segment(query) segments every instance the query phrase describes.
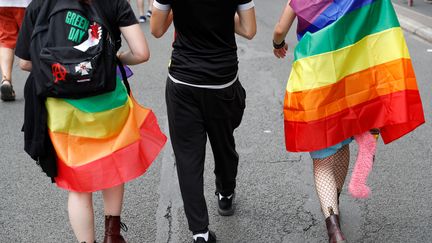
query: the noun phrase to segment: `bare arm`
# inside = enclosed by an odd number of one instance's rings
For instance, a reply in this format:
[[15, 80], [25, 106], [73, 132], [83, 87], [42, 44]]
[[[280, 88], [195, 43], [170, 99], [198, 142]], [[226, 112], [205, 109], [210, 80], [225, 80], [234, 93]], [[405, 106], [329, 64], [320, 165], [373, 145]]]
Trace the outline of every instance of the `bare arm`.
[[[289, 4], [290, 2], [289, 0], [279, 21], [275, 26], [273, 36], [273, 41], [275, 44], [279, 44], [283, 43], [288, 32], [289, 31], [296, 16], [295, 13]], [[286, 43], [283, 47], [276, 49], [273, 50], [276, 57], [281, 58], [285, 57], [288, 46]]]
[[158, 9], [158, 8], [154, 6], [153, 8], [152, 15], [150, 23], [150, 28], [151, 32], [154, 37], [159, 38], [163, 36], [166, 32], [171, 24], [173, 20], [173, 14], [171, 10], [172, 9], [164, 10]]
[[135, 24], [130, 26], [124, 27], [120, 27], [120, 30], [125, 39], [128, 44], [130, 50], [125, 52], [119, 52], [118, 57], [123, 64], [133, 65], [145, 62], [149, 59], [150, 55], [146, 39], [143, 32], [138, 24]]
[[[120, 29], [128, 44], [130, 51], [118, 53], [118, 57], [119, 57], [123, 64], [132, 65], [138, 64], [147, 61], [149, 58], [149, 51], [146, 40], [142, 31], [138, 24], [126, 27], [121, 27]], [[20, 68], [25, 71], [32, 71], [32, 62], [24, 59], [20, 59], [19, 64]]]
[[22, 70], [26, 71], [31, 72], [32, 68], [32, 62], [28, 60], [20, 59], [19, 61], [19, 65]]
[[235, 32], [239, 35], [245, 38], [250, 40], [251, 39], [255, 36], [256, 32], [256, 22], [255, 11], [254, 7], [253, 7], [246, 10], [238, 10], [235, 16]]

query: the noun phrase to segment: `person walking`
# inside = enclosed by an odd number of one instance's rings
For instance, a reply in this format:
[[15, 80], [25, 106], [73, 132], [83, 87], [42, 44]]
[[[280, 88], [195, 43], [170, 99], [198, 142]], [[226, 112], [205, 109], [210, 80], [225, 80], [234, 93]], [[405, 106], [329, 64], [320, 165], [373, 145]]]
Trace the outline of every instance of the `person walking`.
[[14, 58], [14, 51], [19, 30], [24, 17], [25, 9], [32, 0], [0, 0], [0, 69], [2, 77], [0, 87], [1, 96], [0, 97], [3, 101], [15, 101], [15, 92], [12, 83], [12, 73]]
[[356, 197], [367, 197], [368, 191], [363, 182], [367, 175], [358, 175], [371, 170], [372, 162], [362, 163], [373, 158], [375, 143], [375, 139], [369, 131], [378, 128], [385, 143], [391, 142], [410, 132], [424, 123], [424, 115], [414, 73], [406, 44], [391, 2], [387, 0], [365, 1], [313, 1], [289, 0], [278, 22], [275, 26], [273, 36], [273, 52], [276, 58], [286, 58], [288, 47], [285, 38], [295, 18], [297, 18], [297, 36], [299, 40], [294, 52], [294, 61], [287, 87], [284, 105], [284, 117], [286, 148], [292, 152], [309, 152], [313, 162], [315, 185], [328, 233], [329, 242], [345, 242], [346, 238], [342, 232], [339, 217], [339, 199], [348, 171], [350, 156], [349, 143], [355, 138], [360, 147], [355, 169], [349, 187], [349, 192]]
[[[56, 10], [55, 14], [50, 15], [49, 21], [55, 18], [63, 28], [57, 28], [55, 32], [57, 38], [62, 40], [85, 54], [100, 42], [103, 37], [118, 51], [121, 45], [121, 34], [126, 39], [130, 50], [117, 53], [118, 58], [123, 64], [130, 65], [140, 64], [148, 60], [149, 52], [146, 39], [127, 0], [114, 0], [107, 4], [102, 0], [34, 0], [28, 7], [18, 41], [16, 54], [20, 59], [21, 68], [30, 72], [25, 88], [25, 113], [24, 130], [26, 151], [41, 164], [42, 168], [60, 188], [68, 190], [68, 210], [70, 222], [78, 242], [96, 242], [95, 235], [93, 201], [93, 192], [102, 191], [105, 217], [105, 230], [104, 243], [121, 243], [125, 241], [120, 232], [120, 228], [125, 228], [120, 219], [123, 203], [125, 183], [142, 175], [152, 163], [166, 142], [166, 137], [162, 134], [152, 111], [139, 105], [122, 82], [125, 75], [117, 75], [115, 90], [97, 95], [74, 99], [45, 97], [39, 94], [36, 89], [37, 85], [36, 72], [33, 67], [41, 60], [43, 53], [34, 49], [34, 30], [41, 27], [38, 20], [46, 17], [42, 14]], [[52, 74], [56, 82], [64, 82], [67, 75], [79, 74], [85, 78], [98, 63], [84, 62], [70, 68], [57, 63], [52, 64]], [[90, 22], [86, 14], [99, 12], [99, 22]], [[75, 8], [64, 8], [71, 5]], [[108, 26], [108, 30], [100, 26]], [[108, 68], [99, 65], [98, 68]]]
[[153, 0], [148, 0], [148, 10], [145, 12], [144, 0], [136, 0], [139, 13], [139, 19], [138, 19], [140, 23], [144, 23], [150, 19], [152, 15], [152, 12]]
[[157, 38], [163, 36], [173, 21], [175, 28], [175, 37], [166, 86], [166, 101], [171, 141], [175, 156], [178, 177], [186, 215], [194, 242], [216, 242], [216, 235], [208, 229], [209, 223], [207, 207], [203, 189], [203, 176], [207, 135], [214, 153], [216, 184], [216, 193], [218, 200], [218, 211], [220, 215], [227, 216], [234, 214], [233, 201], [235, 197], [236, 180], [239, 157], [236, 151], [233, 132], [240, 124], [245, 106], [246, 94], [238, 78], [238, 61], [236, 49], [235, 33], [248, 39], [252, 39], [256, 32], [256, 24], [253, 0], [244, 0], [222, 1], [217, 0], [201, 1], [189, 1], [155, 0], [153, 6], [153, 13], [150, 25], [152, 34]]

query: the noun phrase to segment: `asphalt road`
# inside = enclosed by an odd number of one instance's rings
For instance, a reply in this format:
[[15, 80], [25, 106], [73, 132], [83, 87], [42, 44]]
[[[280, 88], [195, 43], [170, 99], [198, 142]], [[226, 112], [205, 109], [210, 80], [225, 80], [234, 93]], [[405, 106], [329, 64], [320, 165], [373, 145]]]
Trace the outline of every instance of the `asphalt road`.
[[[292, 48], [286, 61], [273, 58], [271, 44], [272, 30], [284, 5], [283, 0], [263, 1], [257, 0], [256, 4], [258, 25], [258, 34], [252, 42], [238, 38], [241, 81], [247, 91], [247, 106], [242, 124], [236, 132], [237, 146], [240, 158], [236, 204], [236, 214], [231, 217], [222, 217], [217, 214], [214, 192], [213, 159], [210, 147], [208, 147], [205, 176], [205, 185], [210, 217], [210, 228], [215, 231], [220, 242], [264, 243], [269, 242], [326, 242], [326, 231], [313, 183], [311, 160], [306, 153], [287, 153], [284, 148], [282, 106], [285, 87], [292, 59]], [[342, 228], [349, 242], [431, 242], [432, 236], [432, 165], [432, 130], [429, 122], [412, 133], [389, 145], [380, 144], [374, 169], [370, 176], [369, 183], [372, 189], [372, 196], [365, 200], [354, 200], [344, 191], [341, 197]], [[14, 72], [14, 83], [17, 94], [17, 102], [0, 104], [0, 242], [76, 242], [67, 218], [66, 191], [59, 189], [44, 176], [34, 162], [23, 152], [23, 136], [20, 130], [23, 119], [23, 86], [27, 75], [16, 68]], [[191, 238], [184, 214], [178, 186], [172, 149], [169, 143], [145, 175], [127, 185], [124, 206], [123, 220], [130, 228], [124, 235], [129, 242], [190, 242]], [[150, 36], [148, 23], [142, 25], [148, 39], [152, 56], [148, 63], [133, 67], [135, 75], [130, 81], [135, 96], [139, 102], [155, 111], [162, 129], [168, 134], [164, 97], [164, 89], [173, 33], [172, 29], [159, 41]], [[431, 121], [432, 50], [432, 44], [423, 41], [410, 34], [406, 34], [422, 97], [427, 121]], [[103, 240], [103, 208], [100, 192], [94, 196], [98, 240]], [[287, 43], [293, 48], [297, 42], [291, 32]], [[356, 144], [351, 144], [353, 159], [356, 152]]]

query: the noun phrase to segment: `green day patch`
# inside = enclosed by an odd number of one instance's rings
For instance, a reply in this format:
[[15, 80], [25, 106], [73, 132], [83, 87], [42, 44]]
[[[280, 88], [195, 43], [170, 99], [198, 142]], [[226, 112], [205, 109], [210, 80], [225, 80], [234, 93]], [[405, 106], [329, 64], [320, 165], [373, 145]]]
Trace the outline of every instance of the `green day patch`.
[[[85, 52], [90, 48], [94, 46], [98, 45], [102, 37], [102, 27], [98, 23], [94, 22], [90, 25], [90, 21], [78, 13], [72, 11], [68, 11], [65, 18], [65, 23], [71, 26], [68, 35], [68, 40], [79, 44], [73, 47], [84, 52]], [[85, 40], [82, 39], [85, 37], [87, 32], [89, 37]]]
[[65, 22], [67, 24], [71, 26], [68, 36], [68, 40], [72, 41], [76, 43], [81, 43], [83, 39], [89, 28], [89, 20], [76, 12], [68, 11], [66, 15]]

